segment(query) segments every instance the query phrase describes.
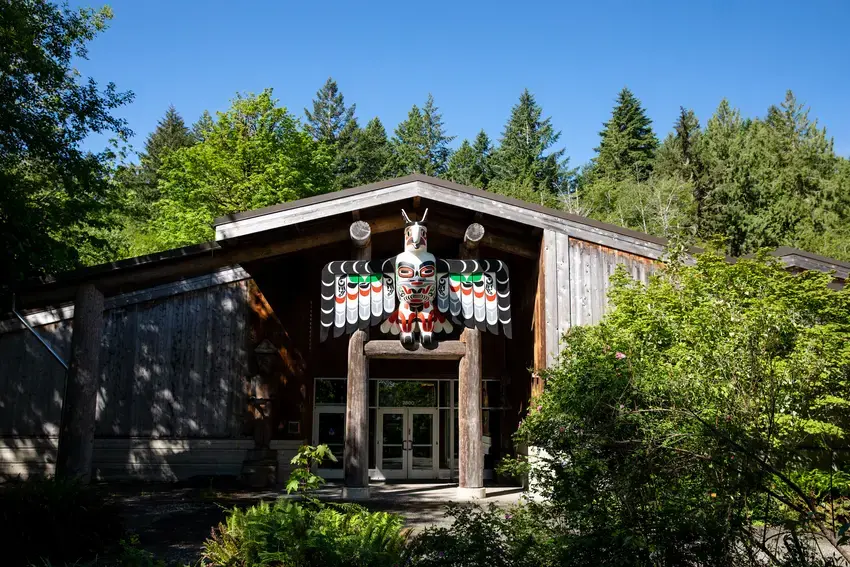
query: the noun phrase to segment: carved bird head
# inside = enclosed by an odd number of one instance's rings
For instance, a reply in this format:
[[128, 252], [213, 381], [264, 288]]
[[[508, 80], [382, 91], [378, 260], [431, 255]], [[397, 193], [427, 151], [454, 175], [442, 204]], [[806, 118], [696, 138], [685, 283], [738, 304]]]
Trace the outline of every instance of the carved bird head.
[[402, 214], [406, 224], [404, 231], [405, 237], [405, 250], [410, 252], [417, 251], [427, 251], [427, 229], [424, 224], [429, 209], [426, 209], [422, 216], [422, 220], [412, 222], [406, 212], [402, 208]]

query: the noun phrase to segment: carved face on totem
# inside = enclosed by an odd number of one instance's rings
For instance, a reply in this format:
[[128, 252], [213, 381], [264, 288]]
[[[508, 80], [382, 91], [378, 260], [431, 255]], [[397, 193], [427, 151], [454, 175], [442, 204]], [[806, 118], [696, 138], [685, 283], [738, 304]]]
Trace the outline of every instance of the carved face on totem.
[[405, 241], [405, 251], [396, 257], [396, 286], [397, 294], [400, 300], [409, 304], [411, 311], [429, 307], [433, 303], [436, 293], [436, 258], [427, 251], [427, 229], [423, 224], [427, 215], [427, 209], [421, 221], [411, 222], [403, 210], [403, 214], [407, 224], [404, 231]]

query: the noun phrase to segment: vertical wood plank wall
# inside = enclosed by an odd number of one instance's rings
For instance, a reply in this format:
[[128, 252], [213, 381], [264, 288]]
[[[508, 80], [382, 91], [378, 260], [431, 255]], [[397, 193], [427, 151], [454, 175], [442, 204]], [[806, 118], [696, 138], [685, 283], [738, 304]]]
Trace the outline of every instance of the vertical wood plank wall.
[[[105, 311], [96, 420], [95, 471], [99, 477], [131, 476], [172, 479], [194, 474], [238, 474], [246, 449], [253, 447], [253, 440], [242, 437], [242, 415], [247, 402], [243, 382], [248, 377], [251, 352], [249, 345], [249, 280], [241, 280], [111, 309]], [[64, 384], [64, 371], [28, 331], [0, 333], [0, 477], [53, 472]], [[38, 332], [64, 357], [68, 356], [72, 331], [71, 319], [37, 327]]]
[[[606, 311], [608, 302], [609, 279], [618, 265], [624, 265], [633, 278], [645, 283], [658, 264], [656, 260], [575, 238], [553, 230], [545, 230], [541, 248], [542, 303], [544, 308], [543, 312], [536, 311], [536, 324], [543, 324], [545, 330], [537, 336], [542, 338], [545, 345], [545, 358], [547, 366], [554, 364], [561, 349], [560, 339], [571, 326], [597, 323]], [[538, 302], [541, 294], [538, 290]]]

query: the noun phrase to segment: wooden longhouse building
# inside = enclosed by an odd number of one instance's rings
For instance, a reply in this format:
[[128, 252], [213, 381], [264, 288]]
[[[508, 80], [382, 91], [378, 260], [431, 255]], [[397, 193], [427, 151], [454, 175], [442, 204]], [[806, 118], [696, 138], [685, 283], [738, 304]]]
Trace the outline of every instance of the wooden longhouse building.
[[[324, 477], [341, 479], [349, 498], [366, 497], [370, 480], [432, 479], [458, 483], [463, 496], [479, 496], [501, 457], [525, 450], [511, 440], [534, 392], [539, 388], [534, 370], [552, 364], [559, 350], [559, 337], [571, 326], [598, 322], [605, 309], [609, 276], [620, 263], [636, 278], [645, 281], [664, 252], [665, 240], [419, 174], [217, 219], [215, 241], [62, 274], [16, 288], [16, 311], [0, 319], [0, 478], [52, 474], [57, 466], [88, 479], [176, 480], [201, 475], [241, 475], [257, 485], [285, 478], [291, 457], [301, 444], [327, 443], [340, 460], [319, 471]], [[402, 208], [419, 218], [427, 208], [428, 249], [439, 257], [501, 259], [510, 269], [512, 338], [459, 326], [433, 349], [406, 350], [377, 326], [321, 341], [320, 291], [323, 266], [332, 261], [391, 257], [404, 246]], [[793, 269], [835, 270], [836, 285], [842, 285], [850, 265], [784, 247], [776, 252]]]

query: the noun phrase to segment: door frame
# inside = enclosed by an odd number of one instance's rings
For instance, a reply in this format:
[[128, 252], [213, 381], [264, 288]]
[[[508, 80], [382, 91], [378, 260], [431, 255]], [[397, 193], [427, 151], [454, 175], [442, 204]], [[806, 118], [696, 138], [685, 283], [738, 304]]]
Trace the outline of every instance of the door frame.
[[[386, 408], [378, 408], [376, 413], [375, 452], [376, 476], [388, 480], [427, 479], [437, 479], [439, 475], [439, 410], [435, 408], [423, 407], [390, 407]], [[383, 468], [382, 448], [383, 432], [383, 418], [384, 414], [402, 414], [403, 434], [403, 465], [401, 470], [389, 470]], [[431, 433], [432, 465], [431, 469], [421, 470], [413, 470], [412, 455], [412, 441], [411, 436], [413, 414], [431, 415]]]

